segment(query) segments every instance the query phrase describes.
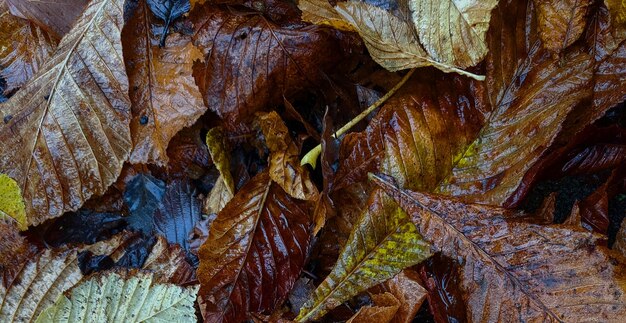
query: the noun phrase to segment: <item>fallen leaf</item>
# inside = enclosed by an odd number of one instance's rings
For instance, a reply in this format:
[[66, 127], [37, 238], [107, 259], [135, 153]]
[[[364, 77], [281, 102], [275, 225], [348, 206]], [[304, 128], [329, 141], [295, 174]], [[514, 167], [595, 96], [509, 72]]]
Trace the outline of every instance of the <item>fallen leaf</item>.
[[[590, 89], [593, 64], [591, 58], [586, 54], [576, 50], [568, 52], [560, 62], [540, 48], [540, 42], [529, 39], [529, 43], [515, 42], [507, 37], [520, 37], [513, 28], [522, 21], [511, 19], [508, 11], [517, 12], [518, 3], [504, 1], [492, 19], [492, 28], [504, 29], [502, 33], [487, 38], [491, 49], [488, 55], [487, 91], [492, 107], [491, 112], [485, 124], [474, 141], [462, 153], [457, 156], [451, 172], [438, 188], [437, 192], [461, 197], [464, 201], [498, 205], [504, 204], [520, 184], [524, 174], [538, 160], [551, 144], [561, 129], [567, 116], [577, 104], [591, 96]], [[519, 57], [516, 68], [510, 68], [511, 57], [516, 57], [521, 50], [524, 56]], [[516, 14], [517, 19], [523, 19], [524, 15]], [[524, 13], [523, 7], [519, 10]]]
[[402, 269], [416, 264], [430, 256], [429, 246], [421, 238], [414, 224], [410, 222], [407, 214], [403, 211], [381, 191], [377, 190], [372, 193], [367, 203], [367, 207], [361, 215], [342, 250], [335, 266], [329, 275], [317, 288], [312, 296], [300, 311], [296, 321], [301, 322], [316, 320], [320, 318], [330, 310], [363, 291], [398, 274]]
[[88, 0], [56, 0], [50, 1], [28, 0], [6, 0], [12, 14], [18, 17], [32, 21], [47, 32], [53, 35], [55, 38], [60, 39], [70, 31], [81, 14], [87, 7]]
[[391, 322], [400, 323], [408, 323], [412, 322], [422, 304], [426, 298], [427, 292], [421, 285], [419, 282], [419, 274], [411, 269], [405, 269], [398, 274], [384, 283], [383, 285], [399, 302], [399, 307], [394, 316]]
[[587, 15], [592, 1], [588, 0], [556, 0], [540, 1], [534, 0], [537, 10], [539, 35], [545, 47], [553, 52], [558, 54], [577, 40], [582, 34], [585, 27]]
[[626, 28], [626, 3], [622, 0], [604, 0], [604, 2], [608, 8], [611, 14], [611, 19], [613, 23], [619, 28]]
[[234, 181], [231, 174], [230, 167], [230, 149], [227, 148], [228, 144], [221, 127], [217, 127], [209, 130], [206, 137], [206, 143], [213, 162], [220, 173], [220, 175], [208, 195], [204, 203], [204, 209], [205, 214], [218, 214], [232, 198], [235, 193], [235, 188]]
[[387, 323], [392, 321], [400, 306], [400, 303], [393, 294], [388, 292], [381, 294], [376, 294], [371, 296], [374, 305], [362, 307], [354, 316], [347, 321], [347, 323], [357, 323], [361, 322], [366, 323]]
[[387, 180], [377, 176], [372, 176], [375, 183], [381, 187], [408, 212], [424, 237], [432, 243], [435, 249], [454, 259], [460, 259], [463, 267], [461, 283], [467, 299], [469, 321], [491, 320], [496, 321], [505, 321], [512, 317], [524, 321], [618, 321], [626, 312], [626, 295], [623, 289], [623, 274], [618, 260], [610, 258], [606, 249], [598, 244], [598, 237], [579, 227], [538, 223], [523, 214], [496, 207], [462, 203], [456, 199], [399, 189]]
[[131, 163], [152, 163], [162, 166], [168, 163], [167, 147], [170, 141], [182, 128], [191, 126], [206, 110], [201, 95], [192, 75], [193, 60], [201, 60], [203, 56], [199, 49], [192, 44], [190, 38], [177, 33], [169, 36], [165, 49], [158, 46], [158, 38], [153, 31], [153, 26], [158, 25], [148, 9], [148, 5], [160, 4], [161, 6], [178, 1], [141, 0], [131, 18], [125, 25], [122, 33], [124, 57], [129, 80], [132, 117], [130, 125], [133, 148], [130, 157]]
[[199, 251], [200, 265], [197, 275], [201, 285], [200, 296], [205, 303], [201, 307], [205, 320], [213, 322], [238, 322], [246, 318], [248, 312], [262, 313], [271, 312], [285, 299], [303, 267], [310, 243], [310, 221], [306, 203], [292, 198], [270, 179], [269, 175], [266, 171], [259, 174], [248, 182], [221, 211], [211, 225], [209, 236]]
[[[301, 90], [313, 87], [325, 80], [323, 71], [334, 67], [342, 57], [338, 42], [328, 30], [314, 26], [279, 26], [258, 15], [242, 15], [207, 4], [192, 11], [190, 19], [196, 27], [193, 37], [194, 42], [202, 51], [205, 56], [205, 62], [194, 64], [194, 76], [207, 106], [226, 122], [223, 124], [231, 130], [258, 111], [264, 110], [269, 106], [282, 103], [285, 97], [289, 98]], [[325, 53], [336, 53], [329, 56]]]
[[28, 228], [24, 202], [23, 201], [21, 191], [17, 183], [12, 179], [6, 175], [0, 173], [0, 219], [5, 220], [10, 220], [15, 222], [20, 230], [25, 230]]
[[412, 14], [412, 19], [422, 44], [429, 55], [439, 62], [463, 68], [476, 65], [484, 58], [488, 50], [488, 45], [486, 41], [486, 35], [489, 25], [492, 9], [497, 5], [499, 0], [472, 0], [468, 1], [450, 0], [410, 0], [409, 4]]
[[151, 234], [154, 228], [153, 217], [154, 213], [158, 209], [166, 191], [166, 186], [164, 182], [148, 174], [140, 173], [130, 180], [124, 192], [124, 198], [130, 214], [127, 219], [131, 228], [144, 232], [146, 234]]
[[159, 42], [159, 47], [165, 47], [166, 43], [166, 39], [169, 29], [170, 25], [173, 21], [189, 11], [191, 7], [190, 0], [146, 0], [153, 14], [157, 17], [165, 22], [165, 24], [162, 31], [162, 35]]
[[0, 104], [0, 116], [9, 122], [0, 124], [0, 170], [17, 181], [22, 191], [26, 206], [28, 223], [34, 225], [77, 209], [91, 196], [101, 194], [115, 181], [130, 150], [128, 83], [123, 63], [119, 29], [123, 23], [122, 0], [93, 0], [74, 27], [61, 41], [57, 50], [53, 56], [30, 81], [7, 102]]
[[57, 299], [54, 304], [41, 313], [36, 322], [67, 322], [84, 321], [103, 322], [107, 321], [126, 322], [161, 321], [182, 322], [196, 322], [194, 303], [198, 289], [197, 285], [183, 288], [172, 284], [163, 284], [155, 282], [152, 274], [139, 271], [121, 271], [103, 273], [92, 277], [82, 282]]
[[485, 77], [467, 72], [448, 61], [439, 61], [428, 54], [421, 46], [416, 36], [412, 25], [394, 16], [390, 13], [375, 6], [360, 2], [339, 2], [335, 8], [336, 12], [352, 25], [363, 39], [372, 58], [383, 67], [390, 71], [395, 71], [418, 67], [433, 66], [447, 73], [453, 72], [481, 80]]
[[169, 243], [180, 245], [186, 252], [190, 252], [188, 241], [190, 235], [195, 225], [201, 218], [201, 211], [202, 205], [197, 192], [188, 181], [184, 181], [176, 180], [168, 186], [159, 206], [154, 215], [154, 232], [158, 234], [162, 234]]
[[292, 197], [303, 200], [317, 200], [319, 193], [313, 182], [310, 180], [308, 171], [304, 166], [300, 165], [299, 150], [297, 145], [291, 138], [288, 129], [280, 117], [276, 112], [272, 112], [257, 115], [257, 121], [265, 139], [265, 142], [270, 152], [269, 171], [270, 177], [286, 191]]
[[3, 93], [7, 94], [14, 90], [19, 88], [27, 82], [51, 56], [57, 44], [58, 40], [51, 36], [34, 24], [26, 20], [14, 16], [9, 13], [5, 0], [1, 0], [0, 5], [0, 65], [2, 68], [0, 71], [0, 77], [4, 78], [6, 85]]

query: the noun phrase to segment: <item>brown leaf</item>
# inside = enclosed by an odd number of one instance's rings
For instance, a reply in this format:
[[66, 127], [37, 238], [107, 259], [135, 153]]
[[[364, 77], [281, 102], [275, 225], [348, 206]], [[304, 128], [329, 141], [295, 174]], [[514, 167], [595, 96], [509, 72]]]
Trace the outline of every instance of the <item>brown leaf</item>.
[[10, 92], [24, 85], [39, 69], [51, 56], [57, 44], [58, 40], [42, 30], [34, 24], [26, 20], [11, 15], [8, 11], [9, 10], [4, 0], [0, 1], [0, 67], [0, 77], [4, 78], [6, 83], [5, 94]]
[[163, 236], [158, 236], [156, 242], [144, 263], [142, 269], [149, 271], [154, 273], [157, 281], [161, 283], [168, 283], [180, 285], [184, 285], [196, 280], [195, 271], [186, 260], [184, 251], [179, 245], [170, 245]]
[[291, 196], [298, 199], [311, 201], [317, 199], [319, 195], [317, 188], [310, 179], [308, 171], [305, 167], [300, 165], [299, 150], [297, 145], [290, 137], [289, 130], [280, 117], [275, 111], [257, 115], [257, 122], [265, 138], [265, 142], [270, 152], [269, 170], [270, 178], [277, 183]]
[[588, 11], [592, 1], [590, 0], [545, 0], [543, 1], [533, 0], [536, 6], [538, 22], [539, 35], [543, 43], [543, 46], [555, 53], [560, 53], [566, 48], [576, 41], [582, 34], [584, 30]]
[[49, 1], [29, 0], [6, 0], [13, 15], [29, 20], [35, 23], [40, 27], [57, 38], [60, 38], [69, 32], [75, 22], [87, 6], [88, 0], [53, 0]]
[[20, 186], [25, 200], [29, 224], [38, 224], [49, 218], [56, 217], [67, 211], [76, 210], [91, 196], [101, 194], [115, 181], [130, 150], [131, 144], [128, 124], [130, 109], [127, 79], [124, 66], [119, 30], [123, 23], [123, 0], [98, 0], [91, 2], [72, 30], [62, 39], [56, 52], [24, 88], [19, 91], [7, 102], [0, 105], [0, 118], [8, 122], [0, 123], [0, 172], [5, 173], [16, 180]]
[[371, 296], [374, 305], [362, 307], [354, 316], [347, 321], [347, 323], [357, 323], [361, 322], [366, 323], [387, 323], [392, 321], [398, 310], [400, 303], [393, 294], [386, 292], [382, 294], [376, 294]]
[[495, 207], [472, 204], [464, 204], [455, 199], [399, 189], [381, 177], [373, 176], [376, 184], [381, 186], [410, 214], [425, 238], [431, 241], [434, 247], [449, 257], [462, 260], [462, 287], [466, 293], [468, 308], [468, 321], [508, 321], [512, 318], [522, 321], [619, 321], [626, 312], [626, 296], [623, 283], [624, 273], [618, 260], [610, 258], [606, 249], [598, 244], [598, 237], [580, 228], [562, 225], [547, 225], [535, 222], [522, 214]]
[[194, 76], [207, 106], [225, 121], [225, 126], [232, 129], [255, 112], [283, 102], [283, 96], [288, 98], [300, 90], [313, 87], [322, 80], [322, 70], [333, 66], [341, 57], [337, 42], [332, 37], [332, 33], [325, 29], [314, 26], [284, 28], [266, 20], [263, 16], [252, 14], [240, 14], [227, 11], [215, 6], [206, 5], [196, 8], [189, 17], [196, 27], [193, 41], [205, 54], [205, 62], [194, 64]]
[[201, 95], [192, 75], [193, 60], [201, 60], [203, 56], [199, 49], [192, 44], [190, 37], [179, 34], [169, 34], [164, 47], [159, 47], [159, 35], [153, 34], [154, 25], [161, 25], [150, 11], [146, 1], [141, 0], [131, 19], [125, 24], [122, 35], [124, 54], [130, 85], [130, 96], [132, 105], [131, 134], [133, 141], [133, 148], [130, 158], [130, 163], [152, 163], [162, 166], [167, 164], [168, 158], [166, 151], [170, 141], [182, 128], [191, 126], [206, 110]]
[[405, 269], [394, 277], [383, 284], [395, 297], [400, 302], [399, 307], [392, 320], [392, 322], [399, 323], [407, 323], [412, 322], [416, 314], [426, 297], [426, 291], [419, 282], [419, 274], [413, 270], [409, 269]]
[[269, 313], [287, 297], [289, 291], [298, 277], [307, 255], [310, 241], [309, 231], [311, 223], [305, 202], [293, 199], [271, 180], [267, 171], [259, 174], [244, 186], [218, 215], [211, 225], [209, 237], [199, 251], [200, 265], [197, 276], [202, 284], [200, 295], [203, 301], [202, 310], [205, 320], [212, 322], [238, 322], [246, 318], [248, 312]]

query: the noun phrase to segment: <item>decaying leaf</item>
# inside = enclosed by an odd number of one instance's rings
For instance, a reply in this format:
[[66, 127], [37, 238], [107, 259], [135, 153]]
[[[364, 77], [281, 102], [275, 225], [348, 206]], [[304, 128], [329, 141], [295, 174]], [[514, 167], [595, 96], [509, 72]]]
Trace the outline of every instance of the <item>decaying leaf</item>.
[[441, 63], [464, 68], [475, 65], [481, 61], [487, 53], [488, 49], [486, 41], [486, 35], [489, 25], [492, 9], [497, 5], [499, 0], [471, 0], [467, 1], [453, 0], [408, 0], [413, 20], [421, 43], [430, 56]]
[[387, 180], [377, 176], [372, 176], [375, 183], [383, 188], [408, 212], [424, 237], [432, 243], [435, 249], [452, 258], [462, 260], [462, 286], [467, 298], [468, 321], [509, 321], [512, 317], [517, 321], [619, 321], [626, 312], [626, 296], [623, 283], [624, 273], [618, 260], [610, 257], [606, 248], [599, 245], [597, 236], [579, 227], [541, 223], [523, 214], [495, 207], [461, 203], [456, 199], [399, 189]]
[[212, 322], [238, 322], [246, 318], [248, 312], [270, 312], [287, 297], [289, 291], [300, 274], [309, 249], [311, 223], [306, 204], [289, 196], [282, 188], [271, 180], [266, 170], [250, 180], [219, 213], [211, 225], [209, 236], [199, 251], [200, 265], [198, 272], [198, 278], [201, 283], [200, 297], [204, 303], [202, 310], [205, 320]]
[[537, 15], [539, 22], [539, 34], [544, 46], [555, 53], [559, 53], [564, 49], [576, 41], [582, 34], [584, 30], [588, 11], [592, 1], [588, 0], [556, 0], [540, 1], [534, 0], [537, 10]]
[[622, 28], [622, 29], [626, 28], [626, 3], [622, 0], [604, 0], [604, 2], [608, 8], [611, 14], [611, 19], [614, 25], [618, 28]]
[[304, 200], [316, 200], [319, 194], [316, 187], [309, 177], [308, 171], [304, 166], [300, 165], [299, 150], [295, 142], [291, 139], [288, 129], [278, 114], [275, 111], [264, 114], [257, 115], [257, 121], [265, 139], [265, 143], [270, 151], [269, 172], [271, 179], [277, 183], [292, 197]]
[[103, 322], [195, 322], [196, 318], [193, 304], [198, 290], [197, 285], [184, 288], [179, 286], [154, 282], [152, 274], [138, 271], [100, 273], [84, 281], [57, 299], [53, 306], [46, 309], [37, 319], [37, 323], [52, 322], [73, 322], [80, 321]]
[[354, 27], [365, 42], [370, 54], [375, 61], [390, 71], [395, 71], [417, 67], [433, 66], [447, 73], [454, 72], [481, 80], [485, 78], [468, 72], [447, 61], [440, 61], [430, 56], [421, 46], [415, 34], [414, 28], [411, 24], [396, 17], [386, 11], [375, 6], [360, 2], [340, 2], [335, 8], [338, 14], [340, 15]]
[[131, 179], [128, 183], [124, 192], [124, 200], [129, 209], [130, 214], [127, 220], [131, 228], [141, 231], [147, 234], [151, 234], [153, 229], [153, 218], [154, 212], [158, 209], [166, 191], [166, 186], [164, 182], [148, 174], [140, 173]]
[[164, 47], [166, 44], [166, 39], [169, 29], [170, 25], [173, 21], [189, 11], [191, 7], [190, 0], [146, 0], [153, 14], [157, 17], [165, 22], [165, 25], [163, 27], [162, 34], [159, 43], [159, 47]]
[[416, 264], [430, 256], [429, 246], [421, 238], [416, 228], [404, 211], [380, 190], [376, 190], [371, 194], [365, 210], [355, 225], [333, 269], [326, 279], [319, 285], [312, 296], [300, 311], [296, 321], [303, 322], [319, 319], [327, 312], [361, 292], [396, 275], [404, 268]]
[[154, 215], [154, 224], [155, 232], [164, 236], [169, 243], [180, 245], [187, 253], [189, 250], [188, 239], [195, 225], [201, 218], [201, 212], [202, 204], [198, 197], [198, 193], [188, 181], [183, 181], [177, 180], [169, 185], [157, 210]]
[[314, 87], [325, 79], [323, 71], [334, 67], [342, 57], [338, 42], [328, 30], [314, 26], [278, 26], [260, 15], [240, 14], [207, 4], [196, 8], [189, 16], [195, 27], [194, 42], [202, 51], [205, 56], [205, 62], [194, 64], [194, 76], [207, 106], [225, 121], [224, 126], [232, 129], [258, 111], [266, 110], [268, 106], [282, 103], [284, 97], [289, 97], [303, 89]]
[[123, 23], [123, 0], [95, 0], [90, 3], [72, 29], [61, 41], [54, 55], [29, 82], [8, 101], [0, 105], [0, 119], [6, 120], [0, 126], [0, 171], [15, 179], [22, 190], [29, 224], [38, 224], [49, 218], [60, 216], [63, 212], [76, 210], [92, 195], [103, 194], [116, 179], [130, 150], [128, 83], [124, 66], [119, 30]]
[[0, 6], [0, 77], [4, 78], [6, 85], [4, 92], [8, 93], [24, 85], [39, 69], [51, 56], [57, 43], [57, 39], [51, 36], [29, 21], [11, 15], [7, 6], [5, 0], [1, 0]]
[[361, 322], [366, 323], [387, 323], [392, 321], [400, 306], [400, 303], [393, 294], [387, 292], [380, 294], [376, 294], [371, 296], [374, 305], [362, 307], [347, 323], [357, 323]]
[[186, 260], [185, 252], [180, 246], [171, 244], [162, 236], [158, 236], [157, 240], [142, 267], [143, 270], [153, 273], [156, 281], [160, 283], [169, 283], [181, 285], [185, 285], [195, 280], [195, 271]]
[[164, 48], [158, 45], [158, 36], [153, 33], [155, 21], [148, 8], [148, 3], [160, 3], [156, 0], [152, 1], [141, 0], [131, 19], [125, 25], [122, 33], [124, 56], [130, 84], [130, 97], [132, 105], [132, 117], [130, 125], [133, 147], [130, 158], [131, 163], [154, 163], [162, 166], [167, 164], [168, 158], [166, 151], [170, 140], [183, 128], [191, 126], [206, 109], [192, 75], [193, 60], [201, 60], [203, 55], [191, 42], [190, 37], [179, 34], [170, 35]]
[[392, 319], [391, 322], [400, 323], [408, 323], [413, 321], [418, 310], [426, 298], [427, 292], [420, 284], [419, 279], [419, 274], [415, 271], [411, 269], [404, 269], [404, 270], [389, 280], [382, 284], [383, 289], [392, 294], [399, 301], [399, 307]]
[[3, 221], [8, 220], [15, 221], [20, 230], [26, 230], [28, 226], [26, 216], [24, 203], [22, 197], [21, 191], [17, 183], [12, 179], [6, 175], [0, 173], [0, 219]]
[[75, 22], [87, 6], [88, 0], [53, 0], [49, 1], [29, 0], [6, 0], [12, 14], [18, 17], [32, 21], [56, 38], [60, 39], [69, 32]]

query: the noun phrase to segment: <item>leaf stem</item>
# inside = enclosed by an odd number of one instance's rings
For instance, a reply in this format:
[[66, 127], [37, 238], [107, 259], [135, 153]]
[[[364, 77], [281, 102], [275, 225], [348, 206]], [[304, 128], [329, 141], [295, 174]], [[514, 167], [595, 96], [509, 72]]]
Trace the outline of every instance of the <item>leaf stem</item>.
[[[406, 82], [411, 76], [415, 70], [413, 67], [391, 90], [389, 90], [386, 94], [371, 105], [365, 110], [358, 115], [343, 126], [336, 132], [332, 136], [336, 138], [342, 135], [351, 129], [351, 128], [362, 120], [397, 92]], [[301, 161], [301, 165], [309, 164], [314, 170], [316, 167], [316, 162], [322, 150], [321, 143], [311, 150], [303, 157]]]

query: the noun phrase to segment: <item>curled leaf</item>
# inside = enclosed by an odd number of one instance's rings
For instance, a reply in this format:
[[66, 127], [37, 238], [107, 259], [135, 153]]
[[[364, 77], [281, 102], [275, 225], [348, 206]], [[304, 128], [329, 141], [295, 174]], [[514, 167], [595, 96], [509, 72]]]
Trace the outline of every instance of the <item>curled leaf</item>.
[[534, 0], [537, 7], [539, 24], [539, 34], [544, 46], [553, 52], [559, 53], [576, 41], [583, 33], [586, 23], [587, 14], [592, 1], [588, 0], [558, 0], [538, 1]]
[[265, 142], [270, 152], [269, 173], [271, 178], [277, 183], [289, 194], [293, 197], [304, 200], [315, 200], [319, 196], [318, 191], [314, 183], [310, 180], [308, 170], [300, 164], [299, 155], [299, 150], [295, 142], [291, 139], [288, 129], [280, 117], [275, 111], [265, 114], [260, 114], [257, 118], [259, 126], [265, 138]]
[[421, 238], [416, 228], [404, 211], [403, 211], [380, 190], [376, 190], [371, 194], [367, 204], [368, 208], [364, 210], [360, 218], [354, 226], [334, 268], [328, 276], [317, 288], [311, 297], [300, 311], [296, 321], [301, 322], [319, 319], [327, 312], [361, 292], [396, 275], [404, 268], [414, 265], [427, 258], [430, 254], [429, 246]]
[[491, 10], [497, 5], [499, 0], [471, 0], [467, 1], [451, 0], [408, 0], [412, 12], [412, 16], [420, 41], [429, 55], [439, 62], [463, 68], [475, 65], [484, 58], [488, 50], [486, 36], [491, 16]]

